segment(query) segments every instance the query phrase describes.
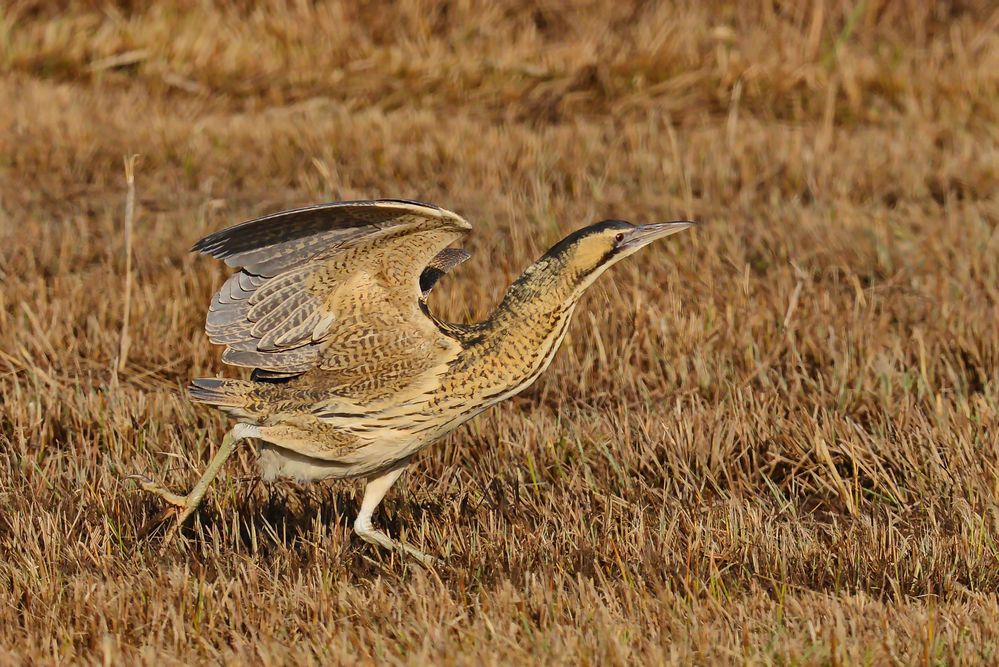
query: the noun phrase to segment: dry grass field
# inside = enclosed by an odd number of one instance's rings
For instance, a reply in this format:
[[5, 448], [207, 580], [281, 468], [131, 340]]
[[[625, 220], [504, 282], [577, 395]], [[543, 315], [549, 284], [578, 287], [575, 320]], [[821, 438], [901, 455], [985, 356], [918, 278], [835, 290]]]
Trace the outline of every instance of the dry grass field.
[[[13, 0], [0, 13], [0, 664], [665, 664], [997, 664], [999, 656], [999, 12], [990, 1], [863, 0], [703, 2], [401, 2]], [[644, 222], [692, 216], [707, 224], [657, 244], [609, 271], [585, 297], [554, 365], [531, 390], [477, 418], [425, 453], [390, 493], [375, 520], [445, 561], [433, 571], [359, 542], [350, 531], [360, 484], [259, 484], [251, 446], [232, 459], [182, 539], [159, 556], [160, 532], [143, 540], [139, 529], [162, 508], [123, 477], [143, 471], [185, 490], [219, 444], [228, 420], [187, 400], [182, 389], [191, 377], [230, 373], [202, 332], [206, 306], [227, 271], [187, 250], [200, 235], [260, 214], [323, 200], [400, 196], [437, 203], [470, 219], [473, 258], [441, 283], [431, 305], [453, 319], [483, 318], [522, 269], [566, 232], [609, 216]], [[126, 260], [124, 156], [138, 153], [132, 262]]]

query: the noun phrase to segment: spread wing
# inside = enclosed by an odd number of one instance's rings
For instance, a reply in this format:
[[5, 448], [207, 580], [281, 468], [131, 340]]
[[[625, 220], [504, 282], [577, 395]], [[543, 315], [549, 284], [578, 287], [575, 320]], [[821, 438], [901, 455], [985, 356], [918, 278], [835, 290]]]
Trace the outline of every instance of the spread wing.
[[[256, 377], [284, 377], [320, 368], [333, 374], [338, 391], [372, 398], [401, 386], [453, 356], [459, 344], [441, 332], [419, 307], [428, 283], [424, 270], [445, 271], [460, 261], [452, 249], [443, 250], [472, 227], [458, 215], [428, 204], [398, 200], [380, 200], [332, 203], [274, 214], [227, 228], [197, 242], [193, 249], [243, 268], [228, 279], [211, 302], [205, 329], [212, 343], [224, 344], [223, 362], [254, 368]], [[433, 273], [432, 285], [443, 273]]]

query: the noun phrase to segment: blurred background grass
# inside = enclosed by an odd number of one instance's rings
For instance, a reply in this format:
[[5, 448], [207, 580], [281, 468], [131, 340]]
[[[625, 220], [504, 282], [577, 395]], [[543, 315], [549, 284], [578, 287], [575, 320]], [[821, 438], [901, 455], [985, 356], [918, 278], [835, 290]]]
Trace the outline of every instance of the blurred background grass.
[[[990, 1], [642, 2], [15, 2], [0, 9], [0, 594], [0, 660], [11, 663], [376, 662], [425, 663], [988, 663], [999, 659], [999, 427], [999, 200], [999, 12]], [[694, 216], [708, 224], [617, 266], [585, 299], [555, 364], [531, 391], [477, 419], [425, 454], [386, 501], [379, 520], [392, 531], [449, 559], [435, 575], [360, 545], [348, 530], [358, 500], [355, 484], [257, 485], [251, 450], [227, 468], [181, 549], [162, 557], [136, 531], [159, 508], [120, 479], [147, 470], [184, 489], [222, 437], [224, 419], [188, 403], [180, 389], [193, 376], [226, 372], [202, 332], [205, 308], [225, 269], [186, 251], [203, 233], [266, 212], [324, 200], [402, 196], [437, 203], [472, 220], [471, 259], [434, 292], [432, 307], [458, 320], [483, 317], [519, 272], [565, 232], [615, 216], [639, 222]], [[128, 357], [119, 359], [126, 282], [123, 156], [139, 153]]]

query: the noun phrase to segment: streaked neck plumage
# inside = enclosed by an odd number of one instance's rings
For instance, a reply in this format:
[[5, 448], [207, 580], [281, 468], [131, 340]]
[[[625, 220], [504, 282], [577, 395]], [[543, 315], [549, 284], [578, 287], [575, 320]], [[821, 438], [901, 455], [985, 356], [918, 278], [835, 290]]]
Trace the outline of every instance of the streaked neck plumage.
[[499, 304], [485, 321], [469, 328], [458, 367], [461, 371], [476, 374], [475, 384], [485, 383], [490, 388], [488, 394], [500, 400], [529, 386], [549, 365], [565, 335], [575, 306], [582, 294], [605, 267], [579, 262], [577, 257], [556, 246], [532, 265], [510, 286]]
[[571, 311], [587, 286], [591, 283], [595, 276], [587, 276], [571, 263], [564, 254], [553, 254], [549, 252], [533, 264], [508, 288], [501, 301], [483, 324], [500, 335], [505, 331], [516, 332], [525, 327], [534, 328], [553, 318], [558, 319], [564, 312]]

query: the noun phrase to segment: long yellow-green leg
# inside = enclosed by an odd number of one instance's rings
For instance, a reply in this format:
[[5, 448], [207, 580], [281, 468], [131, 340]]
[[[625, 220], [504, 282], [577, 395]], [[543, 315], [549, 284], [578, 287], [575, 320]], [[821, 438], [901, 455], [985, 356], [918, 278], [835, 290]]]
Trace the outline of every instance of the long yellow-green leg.
[[375, 528], [372, 524], [372, 515], [388, 491], [405, 469], [406, 462], [393, 469], [368, 478], [360, 509], [353, 525], [355, 533], [365, 541], [382, 547], [389, 550], [400, 550], [415, 558], [422, 564], [428, 566], [433, 565], [435, 561], [433, 557], [399, 541], [393, 539], [386, 533]]
[[163, 546], [167, 545], [176, 533], [179, 527], [196, 511], [209, 487], [226, 461], [230, 457], [239, 441], [257, 433], [254, 427], [244, 424], [237, 424], [226, 434], [218, 451], [193, 489], [184, 497], [169, 491], [153, 480], [143, 475], [130, 475], [129, 478], [137, 480], [143, 490], [158, 495], [177, 509], [170, 508], [177, 513], [177, 520], [164, 537]]

